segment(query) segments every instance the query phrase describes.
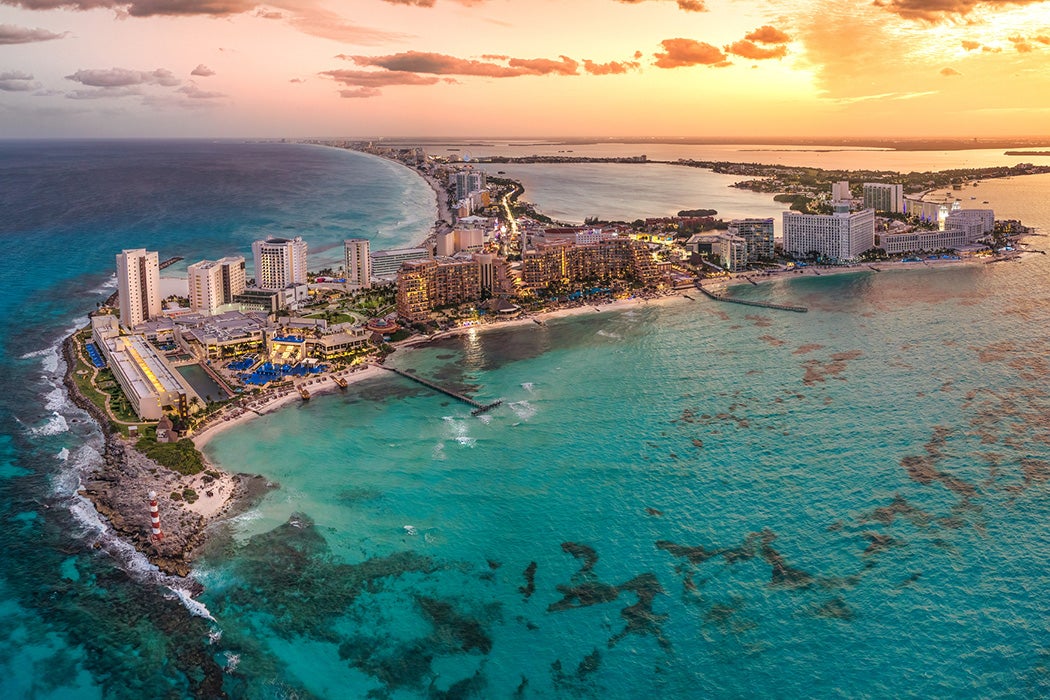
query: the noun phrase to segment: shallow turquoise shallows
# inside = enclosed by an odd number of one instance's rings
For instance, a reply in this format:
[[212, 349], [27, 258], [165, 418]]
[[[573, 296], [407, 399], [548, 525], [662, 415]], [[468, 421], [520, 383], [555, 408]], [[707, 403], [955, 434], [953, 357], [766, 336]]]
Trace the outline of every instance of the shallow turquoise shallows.
[[392, 376], [284, 410], [217, 437], [207, 454], [224, 465], [264, 474], [281, 486], [235, 524], [233, 537], [201, 564], [205, 602], [226, 632], [219, 645], [238, 657], [244, 686], [273, 680], [321, 696], [535, 697], [1001, 697], [1047, 693], [1048, 540], [1050, 457], [1046, 261], [804, 278], [732, 292], [749, 298], [809, 305], [809, 314], [795, 314], [688, 299], [463, 336], [399, 356], [394, 364], [505, 405], [478, 419], [466, 407]]

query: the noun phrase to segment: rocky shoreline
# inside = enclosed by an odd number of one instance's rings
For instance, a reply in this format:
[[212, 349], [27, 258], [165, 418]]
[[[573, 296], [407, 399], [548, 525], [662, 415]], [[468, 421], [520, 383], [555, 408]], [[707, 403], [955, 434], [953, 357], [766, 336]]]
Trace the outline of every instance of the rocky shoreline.
[[[62, 352], [66, 365], [64, 384], [71, 400], [95, 419], [103, 434], [104, 444], [101, 463], [84, 476], [80, 495], [88, 499], [117, 535], [132, 545], [163, 572], [183, 577], [188, 577], [195, 551], [206, 542], [208, 527], [246, 510], [273, 486], [261, 476], [244, 474], [229, 474], [209, 465], [205, 473], [192, 476], [183, 476], [164, 467], [137, 451], [129, 440], [109, 430], [110, 420], [97, 406], [81, 394], [72, 376], [76, 364], [74, 341], [72, 335], [63, 342]], [[205, 490], [221, 501], [204, 513], [183, 498], [172, 498], [188, 489]], [[151, 538], [149, 505], [147, 495], [151, 490], [157, 492], [164, 539], [157, 544]]]

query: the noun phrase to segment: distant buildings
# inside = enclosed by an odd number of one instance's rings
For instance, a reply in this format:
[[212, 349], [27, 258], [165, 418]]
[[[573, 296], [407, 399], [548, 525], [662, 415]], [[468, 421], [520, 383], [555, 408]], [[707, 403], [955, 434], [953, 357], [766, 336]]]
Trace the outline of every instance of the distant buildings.
[[273, 237], [265, 240], [253, 242], [252, 247], [255, 269], [255, 286], [260, 289], [279, 290], [294, 284], [305, 284], [307, 280], [307, 243], [300, 237], [289, 239]]
[[348, 284], [360, 289], [366, 289], [371, 286], [372, 266], [369, 251], [370, 242], [366, 239], [346, 239], [344, 243], [345, 273]]
[[729, 224], [728, 231], [730, 235], [743, 238], [747, 244], [747, 260], [751, 262], [758, 260], [772, 260], [774, 256], [774, 220], [770, 218], [759, 219], [749, 218], [745, 219], [732, 220]]
[[376, 251], [370, 254], [372, 273], [373, 277], [390, 280], [394, 279], [404, 263], [425, 260], [431, 258], [429, 250], [421, 248], [407, 248], [405, 249], [393, 249]]
[[850, 186], [848, 181], [839, 181], [832, 184], [831, 198], [833, 202], [850, 201], [852, 197]]
[[842, 212], [829, 215], [814, 215], [788, 211], [783, 213], [783, 229], [784, 249], [787, 254], [803, 257], [813, 254], [832, 260], [849, 260], [874, 247], [874, 210], [867, 209], [854, 213]]
[[920, 221], [937, 225], [937, 229], [944, 229], [947, 218], [952, 212], [960, 210], [961, 206], [958, 201], [947, 201], [925, 200], [920, 197], [904, 197], [904, 211], [911, 216], [917, 217]]
[[484, 248], [485, 240], [485, 231], [477, 228], [457, 228], [457, 229], [436, 235], [436, 256], [450, 256], [462, 251], [478, 252]]
[[945, 228], [953, 228], [966, 230], [976, 239], [993, 231], [995, 226], [994, 210], [988, 209], [958, 209], [949, 213], [945, 219]]
[[486, 186], [487, 182], [485, 173], [481, 171], [469, 170], [460, 170], [455, 173], [455, 199], [460, 200], [468, 198], [471, 194], [484, 190]]
[[243, 293], [246, 286], [245, 261], [244, 256], [229, 256], [216, 261], [205, 260], [187, 267], [188, 278], [190, 309], [194, 312], [214, 313], [221, 306], [233, 303], [235, 296]]
[[898, 254], [910, 252], [923, 252], [945, 250], [959, 250], [972, 245], [994, 230], [994, 210], [956, 210], [946, 216], [943, 229], [931, 231], [923, 230], [898, 233], [888, 233], [881, 236], [880, 245], [888, 254]]
[[728, 233], [720, 232], [693, 235], [687, 242], [687, 247], [694, 252], [708, 258], [717, 256], [721, 267], [727, 271], [734, 272], [744, 269], [748, 261], [749, 246], [745, 238]]
[[873, 209], [878, 212], [895, 213], [904, 213], [904, 197], [902, 184], [863, 183], [863, 192], [864, 208]]
[[138, 325], [161, 314], [161, 302], [159, 276], [159, 258], [157, 252], [143, 249], [124, 250], [116, 256], [117, 283], [121, 324], [131, 329]]

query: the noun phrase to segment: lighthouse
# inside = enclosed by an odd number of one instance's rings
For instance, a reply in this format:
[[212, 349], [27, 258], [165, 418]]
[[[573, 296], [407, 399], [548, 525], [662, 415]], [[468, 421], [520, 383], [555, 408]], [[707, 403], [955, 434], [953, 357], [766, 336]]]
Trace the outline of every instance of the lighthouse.
[[160, 526], [159, 507], [156, 492], [151, 490], [148, 494], [150, 508], [151, 526], [151, 538], [155, 544], [159, 544], [163, 539], [164, 536]]

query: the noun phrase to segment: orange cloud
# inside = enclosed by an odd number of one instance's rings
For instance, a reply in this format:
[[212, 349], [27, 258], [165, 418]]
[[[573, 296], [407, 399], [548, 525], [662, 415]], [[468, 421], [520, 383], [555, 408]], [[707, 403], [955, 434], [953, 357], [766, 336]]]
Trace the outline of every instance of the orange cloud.
[[683, 38], [664, 39], [661, 43], [665, 51], [653, 55], [657, 59], [654, 65], [661, 68], [671, 68], [686, 67], [696, 65], [705, 65], [719, 67], [729, 65], [726, 54], [711, 44]]
[[787, 54], [787, 46], [781, 45], [771, 48], [760, 47], [751, 41], [745, 39], [736, 42], [724, 48], [727, 53], [755, 60], [769, 59], [774, 58], [781, 58]]
[[506, 59], [506, 65], [491, 61], [481, 61], [460, 58], [448, 55], [428, 52], [409, 51], [397, 54], [382, 56], [348, 56], [342, 53], [336, 57], [351, 60], [359, 66], [382, 68], [386, 70], [437, 75], [452, 75], [494, 77], [498, 78], [556, 74], [563, 75], [578, 75], [578, 63], [573, 59], [563, 56], [556, 60], [542, 58], [531, 59], [511, 58]]
[[961, 44], [964, 49], [968, 51], [972, 51], [977, 49], [981, 47], [980, 42], [967, 40], [962, 40]]
[[940, 75], [948, 77], [954, 76], [958, 76], [963, 75], [958, 71], [949, 67], [945, 67], [940, 71]]
[[363, 71], [342, 69], [322, 72], [320, 75], [329, 77], [342, 84], [355, 89], [359, 92], [365, 88], [375, 91], [370, 94], [362, 94], [348, 95], [356, 97], [373, 96], [380, 94], [377, 88], [400, 85], [434, 85], [441, 79], [433, 76], [424, 76], [409, 72], [397, 71]]
[[993, 9], [1013, 5], [1024, 5], [1038, 3], [1044, 0], [875, 0], [873, 4], [894, 13], [905, 19], [922, 20], [932, 22], [943, 21], [954, 15], [959, 16], [967, 15], [979, 6]]
[[587, 73], [594, 75], [600, 75], [623, 74], [631, 70], [637, 70], [640, 66], [639, 62], [633, 61], [598, 63], [585, 59], [583, 62], [584, 68]]
[[791, 41], [791, 37], [784, 32], [769, 25], [765, 25], [744, 36], [746, 40], [770, 44], [783, 44]]
[[[707, 10], [706, 4], [701, 0], [675, 0], [679, 8], [684, 11], [697, 12], [706, 12]], [[617, 1], [623, 4], [639, 4], [647, 0], [619, 0]]]

